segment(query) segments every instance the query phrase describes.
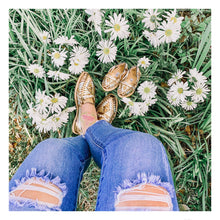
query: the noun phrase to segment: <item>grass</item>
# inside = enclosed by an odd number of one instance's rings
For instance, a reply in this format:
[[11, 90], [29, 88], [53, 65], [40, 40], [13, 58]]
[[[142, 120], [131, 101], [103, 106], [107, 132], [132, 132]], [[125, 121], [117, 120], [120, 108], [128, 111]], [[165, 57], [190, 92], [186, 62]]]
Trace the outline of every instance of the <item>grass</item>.
[[[157, 94], [158, 101], [145, 116], [130, 116], [127, 107], [119, 100], [119, 106], [116, 118], [113, 122], [114, 126], [122, 128], [135, 130], [149, 133], [157, 137], [164, 145], [167, 151], [175, 182], [177, 196], [181, 209], [188, 209], [194, 211], [211, 211], [211, 95], [193, 111], [186, 111], [181, 108], [172, 106], [166, 98], [167, 88], [167, 81], [177, 69], [188, 70], [195, 67], [207, 77], [209, 88], [211, 84], [211, 11], [207, 9], [178, 10], [178, 14], [183, 17], [181, 37], [176, 42], [156, 48], [152, 47], [142, 34], [144, 29], [142, 21], [144, 9], [106, 9], [105, 20], [115, 12], [120, 13], [129, 21], [131, 35], [127, 39], [115, 41], [118, 51], [115, 62], [110, 64], [100, 63], [95, 55], [97, 42], [101, 39], [90, 23], [86, 22], [88, 17], [83, 10], [44, 9], [36, 10], [10, 9], [9, 14], [9, 140], [9, 178], [15, 173], [21, 163], [38, 142], [50, 137], [68, 137], [73, 136], [71, 129], [72, 122], [75, 116], [75, 111], [70, 116], [69, 122], [57, 132], [52, 132], [45, 134], [39, 133], [32, 124], [26, 112], [29, 103], [34, 101], [35, 91], [39, 88], [51, 93], [58, 92], [69, 98], [67, 106], [75, 105], [74, 100], [74, 89], [78, 76], [72, 75], [69, 80], [56, 82], [47, 78], [37, 79], [26, 71], [26, 67], [34, 62], [43, 65], [46, 71], [54, 68], [47, 53], [52, 47], [42, 45], [39, 39], [39, 32], [45, 30], [50, 32], [52, 40], [56, 39], [59, 35], [74, 36], [81, 46], [86, 47], [90, 53], [90, 61], [85, 69], [93, 77], [96, 90], [96, 105], [106, 94], [101, 87], [101, 83], [104, 76], [112, 66], [120, 62], [126, 62], [129, 67], [136, 65], [139, 58], [145, 56], [153, 61], [149, 68], [141, 70], [142, 74], [139, 84], [146, 80], [153, 80], [158, 87]], [[93, 160], [81, 181], [78, 199], [78, 210], [94, 210], [96, 201], [100, 171]], [[132, 100], [140, 100], [137, 90], [132, 96]], [[60, 69], [68, 73], [68, 62]], [[103, 33], [103, 38], [108, 39], [109, 35]], [[115, 89], [113, 93], [117, 95]]]

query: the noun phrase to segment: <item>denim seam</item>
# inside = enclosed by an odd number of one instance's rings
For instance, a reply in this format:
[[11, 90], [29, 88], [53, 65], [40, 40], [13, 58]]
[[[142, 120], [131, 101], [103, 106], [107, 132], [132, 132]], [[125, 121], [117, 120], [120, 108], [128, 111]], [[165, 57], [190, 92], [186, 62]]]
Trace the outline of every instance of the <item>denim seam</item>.
[[99, 202], [102, 190], [102, 185], [104, 177], [105, 169], [106, 167], [107, 153], [105, 149], [102, 151], [103, 162], [102, 165], [102, 170], [100, 179], [99, 188], [97, 199], [96, 210], [99, 206]]

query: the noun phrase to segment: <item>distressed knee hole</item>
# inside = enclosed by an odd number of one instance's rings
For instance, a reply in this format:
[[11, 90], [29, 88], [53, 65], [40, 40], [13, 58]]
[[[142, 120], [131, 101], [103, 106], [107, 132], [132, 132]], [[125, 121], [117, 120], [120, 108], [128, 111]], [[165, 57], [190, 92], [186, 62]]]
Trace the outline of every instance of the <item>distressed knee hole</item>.
[[62, 204], [63, 197], [65, 196], [66, 185], [65, 184], [61, 184], [60, 181], [59, 177], [57, 177], [51, 180], [48, 178], [48, 174], [45, 176], [37, 177], [37, 175], [33, 177], [24, 177], [21, 181], [17, 181], [17, 186], [13, 188], [9, 195], [11, 200], [17, 204], [21, 204], [19, 205], [22, 206], [26, 203], [30, 204], [30, 202], [35, 203], [36, 203], [36, 207], [38, 206], [51, 208], [58, 207]]
[[[150, 176], [150, 178], [147, 178], [145, 174], [143, 181], [137, 180], [132, 182], [128, 180], [127, 179], [124, 183], [124, 188], [119, 187], [117, 197], [116, 195], [115, 210], [118, 211], [169, 211], [173, 209], [172, 201], [170, 193], [167, 189], [162, 186], [160, 186], [164, 184], [166, 187], [171, 188], [171, 186], [167, 183], [162, 183], [159, 178], [160, 177], [154, 176]], [[155, 183], [151, 183], [151, 180], [154, 180]]]

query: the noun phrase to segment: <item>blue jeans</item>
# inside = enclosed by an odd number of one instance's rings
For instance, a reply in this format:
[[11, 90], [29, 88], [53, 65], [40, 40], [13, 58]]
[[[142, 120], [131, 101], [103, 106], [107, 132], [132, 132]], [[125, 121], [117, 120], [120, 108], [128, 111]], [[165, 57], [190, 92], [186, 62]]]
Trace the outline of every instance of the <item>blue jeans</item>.
[[[83, 174], [89, 165], [90, 161], [92, 155], [96, 163], [101, 169], [99, 188], [96, 206], [96, 211], [112, 211], [116, 210], [116, 204], [120, 198], [119, 195], [136, 186], [140, 186], [144, 184], [151, 184], [163, 188], [169, 195], [173, 211], [178, 211], [178, 205], [170, 167], [165, 150], [161, 142], [151, 135], [145, 133], [124, 129], [116, 128], [102, 119], [87, 129], [85, 136], [59, 139], [48, 139], [38, 144], [21, 165], [9, 183], [9, 189], [10, 193], [9, 200], [9, 210], [23, 211], [50, 210], [72, 211], [76, 209], [78, 190]], [[12, 192], [21, 193], [24, 185], [30, 187], [37, 187], [43, 183], [51, 184], [59, 188], [58, 193], [59, 205], [50, 205], [29, 199], [22, 198]], [[146, 208], [134, 207], [129, 210], [149, 210]], [[56, 191], [56, 189], [48, 185], [51, 190], [51, 195], [53, 195], [52, 190]]]

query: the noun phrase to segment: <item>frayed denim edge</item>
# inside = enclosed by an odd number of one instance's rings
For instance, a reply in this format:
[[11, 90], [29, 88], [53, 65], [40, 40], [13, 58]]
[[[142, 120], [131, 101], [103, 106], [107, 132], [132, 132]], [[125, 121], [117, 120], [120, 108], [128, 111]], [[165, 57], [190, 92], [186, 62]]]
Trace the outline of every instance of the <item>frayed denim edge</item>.
[[[37, 172], [36, 168], [31, 168], [31, 170], [26, 170], [26, 176], [21, 178], [20, 180], [16, 179], [15, 182], [16, 186], [12, 187], [11, 191], [15, 190], [18, 186], [26, 182], [27, 180], [32, 178], [35, 177], [39, 180], [41, 180], [45, 182], [45, 183], [49, 183], [49, 182], [57, 186], [62, 192], [64, 198], [67, 193], [67, 187], [65, 183], [61, 183], [61, 180], [59, 176], [57, 176], [54, 178], [52, 178], [52, 174], [43, 170]], [[9, 199], [9, 204], [14, 205], [18, 207], [23, 207], [23, 206], [31, 208], [36, 208], [38, 209], [48, 211], [46, 210], [58, 211], [62, 210], [60, 208], [56, 206], [52, 207], [49, 207], [46, 205], [39, 204], [37, 200], [35, 201], [34, 201], [30, 199], [19, 199], [19, 202], [17, 197], [15, 198], [12, 196], [10, 196]]]
[[129, 179], [124, 180], [122, 184], [116, 188], [115, 201], [117, 201], [117, 197], [120, 192], [126, 189], [128, 189], [135, 186], [139, 184], [151, 184], [165, 188], [168, 192], [171, 198], [173, 198], [175, 193], [175, 191], [173, 185], [168, 182], [162, 182], [160, 176], [156, 176], [151, 174], [147, 174], [143, 172], [137, 174], [137, 178], [134, 180], [127, 180]]

